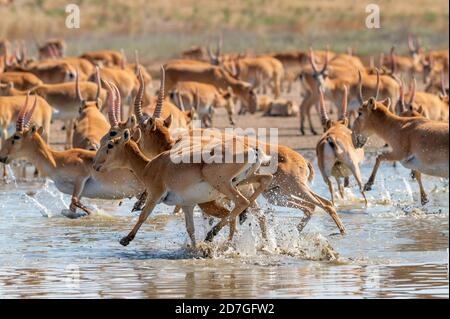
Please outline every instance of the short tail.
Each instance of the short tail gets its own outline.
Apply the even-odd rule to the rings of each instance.
[[[339,145],[338,144],[334,137],[329,136],[327,139],[327,141],[330,146],[335,154],[335,155],[340,154],[343,152],[343,151]]]

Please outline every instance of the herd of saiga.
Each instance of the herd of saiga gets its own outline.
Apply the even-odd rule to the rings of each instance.
[[[51,40],[39,48],[40,60],[27,59],[24,45],[16,45],[15,55],[10,55],[8,41],[0,42],[0,52],[3,56],[0,88],[5,96],[0,97],[2,137],[1,162],[6,164],[23,157],[34,165],[39,173],[52,179],[59,191],[73,195],[70,208],[74,214],[77,207],[89,214],[93,213],[80,202],[81,197],[106,199],[139,198],[134,208],[142,211],[134,229],[120,242],[127,246],[158,203],[164,202],[184,211],[188,234],[195,246],[193,210],[197,204],[205,215],[219,218],[220,222],[210,230],[206,239],[211,240],[226,225],[230,225],[229,240],[234,237],[236,218],[250,207],[260,223],[263,237],[267,236],[266,218],[254,201],[261,194],[271,203],[302,210],[304,215],[297,228],[302,231],[317,206],[323,209],[331,216],[342,234],[345,229],[334,207],[334,193],[331,177],[336,178],[341,196],[350,176],[354,176],[365,200],[365,191],[370,190],[381,161],[398,161],[412,171],[420,187],[422,205],[428,201],[421,179],[421,173],[448,178],[448,91],[445,87],[445,76],[448,72],[448,51],[423,52],[418,42],[410,38],[411,57],[396,56],[393,48],[388,59],[380,58],[380,66],[365,67],[358,56],[327,51],[292,52],[250,57],[243,55],[220,55],[220,44],[215,54],[209,49],[210,62],[204,61],[202,48],[184,51],[185,58],[168,62],[161,69],[161,82],[157,98],[150,95],[151,75],[140,66],[137,55],[135,64],[128,64],[123,53],[112,51],[87,52],[80,57],[64,57],[64,42]],[[274,97],[264,108],[281,110],[280,114],[291,115],[293,103],[279,98],[284,81],[288,82],[299,67],[298,77],[303,85],[305,95],[300,107],[301,131],[304,135],[303,120],[307,117],[314,135],[309,107],[318,103],[324,132],[316,147],[319,167],[332,196],[331,202],[315,193],[306,184],[314,178],[313,166],[298,153],[283,145],[269,145],[244,137],[225,133],[213,134],[206,128],[195,128],[193,119],[199,116],[204,125],[212,125],[212,110],[216,107],[226,107],[230,121],[234,124],[234,103],[239,100],[242,112],[256,112],[267,100],[267,96],[258,96],[255,92],[273,90]],[[202,152],[204,146],[226,149],[231,144],[232,155],[245,160],[229,163],[174,163],[172,156],[176,154]],[[377,157],[376,163],[368,182],[363,187],[359,165],[364,156],[363,147],[368,137],[376,134],[390,146],[390,150]],[[51,117],[64,120],[67,136],[65,151],[57,151],[48,145]],[[410,78],[410,92],[406,95],[401,74],[415,74],[422,71],[429,92],[438,88],[440,95],[417,91],[414,76]],[[326,96],[338,106],[338,121],[330,120],[325,105]],[[271,156],[277,157],[277,170],[272,174],[262,173],[261,167],[271,160]],[[122,97],[129,105],[128,119],[123,121]],[[7,139],[7,128],[16,121],[16,132]],[[224,198],[231,203],[231,212],[224,203]],[[319,70],[317,56],[324,64]],[[165,98],[166,89],[170,92],[170,100]],[[102,109],[107,111],[109,123],[103,114]],[[193,139],[200,130],[201,139]]]

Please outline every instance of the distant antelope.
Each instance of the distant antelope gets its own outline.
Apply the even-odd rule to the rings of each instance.
[[[58,39],[51,39],[47,40],[42,46],[35,38],[35,43],[38,51],[38,55],[40,60],[56,58],[62,58],[64,55],[66,48],[66,44],[64,40]]]
[[[344,198],[344,187],[341,178],[348,179],[352,174],[356,180],[362,195],[367,206],[367,200],[364,193],[361,175],[359,165],[364,158],[364,150],[361,148],[355,148],[352,142],[352,131],[348,128],[347,107],[347,86],[344,86],[343,107],[342,114],[338,121],[333,121],[329,119],[326,111],[324,97],[323,93],[320,90],[320,107],[321,119],[325,132],[320,139],[317,145],[316,150],[318,165],[325,183],[328,185],[333,204],[335,203],[333,185],[331,179],[332,175],[336,179],[341,197]]]
[[[284,68],[282,63],[274,57],[268,56],[260,56],[258,57],[253,57],[231,60],[224,63],[224,67],[232,73],[234,73],[235,77],[250,83],[255,87],[263,89],[263,93],[266,93],[266,88],[270,86],[276,99],[281,95],[281,81],[284,76]]]
[[[177,105],[183,111],[189,110],[192,106],[196,105],[196,111],[206,127],[212,126],[212,114],[215,108],[224,108],[227,112],[230,124],[235,126],[234,117],[235,111],[233,99],[233,93],[231,89],[224,91],[218,89],[214,86],[209,84],[187,81],[185,82],[178,82],[174,90],[170,92],[170,96],[173,103]]]
[[[189,64],[179,63],[165,65],[166,73],[166,87],[168,91],[173,90],[178,82],[185,81],[194,81],[214,85],[217,89],[226,91],[230,88],[246,109],[253,113],[256,111],[257,107],[256,95],[252,86],[250,83],[235,79],[229,72],[222,68],[217,66],[208,65],[201,63],[193,63]]]
[[[100,50],[98,51],[92,51],[83,53],[80,57],[89,61],[93,64],[103,67],[122,67],[125,62],[125,58],[121,51],[119,52],[111,50]]]
[[[444,122],[439,122],[426,119],[422,117],[400,117],[389,111],[390,105],[390,98],[380,102],[371,97],[369,100],[364,102],[359,111],[359,115],[354,124],[353,133],[353,142],[356,147],[362,147],[369,136],[375,134],[383,139],[392,149],[378,156],[370,178],[364,187],[364,191],[369,191],[374,183],[377,171],[380,165],[383,161],[398,161],[405,167],[414,171],[417,180],[419,184],[421,196],[421,203],[424,205],[428,200],[422,184],[421,174],[449,178],[449,124]]]
[[[441,97],[437,95],[424,92],[418,92],[416,89],[417,84],[415,79],[413,79],[409,93],[405,95],[404,88],[404,84],[401,82],[401,93],[395,108],[397,113],[403,116],[413,116],[417,114],[420,114],[431,120],[442,121],[448,121],[449,117],[449,107],[448,102],[445,101],[445,95],[441,95]]]
[[[75,148],[80,148],[90,150],[97,151],[100,145],[101,138],[109,131],[110,127],[109,123],[101,112],[102,106],[102,101],[100,98],[90,101],[83,98],[80,88],[79,81],[76,81],[76,95],[80,102],[79,116],[74,123],[74,130],[72,142],[72,146]],[[100,77],[98,70],[97,71],[97,76]],[[96,80],[100,82],[100,78]]]
[[[0,74],[0,90],[7,90],[13,87],[20,90],[28,90],[40,85],[44,83],[34,74],[27,72],[5,72]]]
[[[0,163],[9,164],[13,159],[25,158],[35,166],[41,174],[53,180],[58,190],[66,194],[72,195],[70,209],[73,214],[78,207],[87,214],[92,214],[91,210],[80,202],[81,197],[104,199],[121,199],[133,196],[143,192],[142,184],[127,170],[114,170],[105,174],[94,171],[92,167],[95,152],[81,149],[72,149],[64,151],[57,151],[51,148],[42,138],[44,132],[43,128],[32,124],[31,120],[39,98],[35,94],[33,106],[29,107],[27,98],[17,119],[15,133],[5,141],[0,152]]]
[[[54,119],[59,119],[65,121],[66,135],[66,148],[70,148],[72,140],[73,128],[73,122],[78,116],[80,102],[77,96],[77,87],[78,77],[76,72],[76,81],[57,84],[43,84],[33,88],[32,92],[34,92],[46,99],[51,106],[57,111],[54,115]],[[99,99],[103,102],[106,98],[106,91],[100,88],[99,83],[95,84],[95,83],[82,81],[84,82],[78,83],[80,91],[85,99],[91,101],[96,101]],[[18,95],[25,95],[27,92],[11,89],[9,94]]]

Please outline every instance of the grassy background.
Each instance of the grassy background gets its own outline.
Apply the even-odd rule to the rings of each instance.
[[[42,41],[49,37],[64,37],[69,45],[69,54],[77,54],[83,51],[104,48],[118,49],[124,48],[131,57],[133,49],[139,49],[143,58],[160,60],[175,56],[182,50],[193,45],[206,44],[210,39],[215,40],[220,33],[224,37],[224,51],[242,51],[267,52],[306,48],[311,45],[317,48],[323,48],[328,44],[332,49],[344,51],[348,46],[353,46],[359,54],[377,53],[382,50],[387,51],[394,42],[400,51],[406,51],[406,37],[410,32],[421,36],[423,44],[430,48],[448,48],[448,31],[449,8],[447,0],[370,0],[366,1],[350,0],[220,0],[71,0],[15,0],[13,4],[0,7],[0,38],[31,40],[33,35]],[[67,29],[65,25],[65,6],[69,3],[77,3],[81,10],[81,29]],[[381,29],[366,29],[365,24],[365,6],[370,3],[377,3],[381,10]]]

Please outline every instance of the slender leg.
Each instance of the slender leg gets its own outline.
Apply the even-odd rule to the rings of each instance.
[[[134,239],[136,234],[142,225],[147,219],[155,207],[156,206],[156,202],[153,198],[149,198],[145,206],[142,211],[136,224],[128,235],[124,237],[120,240],[120,244],[124,246],[126,246]]]
[[[79,208],[89,215],[92,214],[92,211],[82,204],[81,205],[80,199],[82,195],[83,190],[86,183],[89,179],[91,177],[87,176],[89,177],[80,177],[76,182],[74,186],[74,190],[72,196],[70,208],[70,210],[74,213],[76,212],[76,208]]]
[[[254,205],[252,205],[253,210],[252,211],[255,216],[258,220],[259,225],[261,230],[262,237],[264,240],[268,240],[267,231],[267,220],[265,215],[261,210],[261,209],[257,203],[255,201]]]
[[[374,183],[377,172],[382,161],[396,161],[401,160],[401,157],[397,156],[397,154],[393,153],[383,153],[377,157],[373,170],[370,177],[368,181],[365,185],[364,187],[364,191],[370,191]]]
[[[421,177],[421,173],[417,171],[412,171],[419,185],[421,198],[421,204],[424,205],[429,202],[427,195],[423,186],[422,180]]]
[[[330,192],[332,204],[334,205],[335,201],[334,190],[332,182],[330,178],[328,177],[324,177],[325,181],[328,186]]]
[[[137,202],[134,205],[131,212],[140,211],[141,211],[144,205],[148,195],[147,191],[144,191],[139,197]]]
[[[349,167],[356,180],[360,191],[363,197],[365,202],[365,206],[367,207],[368,203],[365,193],[362,183],[362,179],[359,166],[355,164],[351,163],[351,165],[349,165]]]
[[[340,178],[336,177],[335,176],[336,183],[337,181],[339,193],[341,198],[344,199],[344,186]],[[334,201],[333,204],[334,206]]]
[[[196,206],[183,206],[182,209],[185,215],[185,218],[186,228],[191,241],[193,247],[196,247],[195,229],[194,220],[194,207]]]
[[[305,201],[320,207],[324,210],[329,214],[336,224],[341,233],[341,234],[345,234],[345,228],[336,211],[333,207],[332,203],[324,198],[316,194],[311,190],[310,190],[308,186],[302,183],[300,188],[299,186],[299,191],[297,196],[292,195],[293,198]]]
[[[303,204],[300,204],[296,202],[290,200],[290,204],[295,206],[297,208],[301,209],[304,213],[304,215],[297,226],[298,232],[301,233],[306,226],[307,224],[310,220],[312,216],[312,212],[313,212],[315,207],[314,205],[303,202]]]

